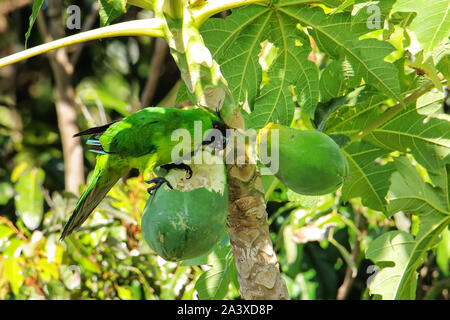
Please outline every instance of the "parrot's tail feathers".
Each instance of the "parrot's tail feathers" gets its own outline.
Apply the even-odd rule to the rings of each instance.
[[[91,149],[88,151],[95,153],[97,153],[103,155],[112,155],[117,154],[112,152],[107,152],[103,150]]]
[[[92,212],[106,195],[108,192],[117,181],[112,181],[108,184],[99,186],[99,180],[100,176],[94,176],[85,192],[83,193],[78,202],[69,220],[66,224],[60,238],[61,241],[67,236],[69,235],[76,229],[82,225]]]
[[[114,154],[116,153],[104,151],[102,146],[100,140],[99,140],[101,136],[110,126],[116,122],[120,121],[121,120],[117,120],[102,126],[97,127],[93,127],[75,134],[72,136],[75,137],[87,135],[91,135],[87,141],[86,144],[93,147],[89,151],[100,154],[105,155],[110,154],[108,155]]]
[[[112,122],[101,126],[95,127],[90,128],[75,134],[72,136],[75,137],[82,136],[92,134],[100,134],[106,131],[110,126],[116,122],[120,121],[121,120],[117,120]]]
[[[112,155],[117,153],[112,152],[108,152],[104,150],[99,140],[93,136],[85,143],[90,146],[91,146],[91,149],[88,151],[95,153],[103,155]]]
[[[100,146],[101,144],[99,140],[97,139],[88,139],[86,143],[88,145]]]

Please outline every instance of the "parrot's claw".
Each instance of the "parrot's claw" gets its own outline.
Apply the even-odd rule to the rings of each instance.
[[[165,182],[169,188],[172,189],[173,189],[169,181],[162,177],[157,177],[150,180],[146,181],[144,181],[148,184],[154,184],[153,186],[147,189],[147,192],[151,195],[155,193],[157,189],[163,185]]]
[[[169,164],[163,165],[160,167],[168,171],[169,171],[172,169],[184,169],[188,174],[187,180],[188,178],[189,180],[192,176],[193,172],[190,166],[186,164],[182,163],[178,164],[173,163]]]

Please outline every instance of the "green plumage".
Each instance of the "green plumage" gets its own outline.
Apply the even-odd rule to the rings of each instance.
[[[207,130],[214,128],[222,130],[226,128],[222,121],[214,114],[202,109],[184,110],[173,108],[150,107],[139,111],[113,124],[86,130],[76,135],[94,134],[87,143],[95,146],[93,151],[99,153],[93,175],[87,188],[81,196],[69,220],[65,226],[61,236],[61,240],[70,234],[84,222],[116,182],[132,168],[137,168],[144,174],[144,180],[148,179],[150,174],[156,167],[167,164],[172,163],[171,155],[173,147],[181,141],[171,141],[172,132],[177,129],[186,129],[191,135],[191,151],[195,150],[198,146],[194,145],[194,121],[202,121],[202,138]]]

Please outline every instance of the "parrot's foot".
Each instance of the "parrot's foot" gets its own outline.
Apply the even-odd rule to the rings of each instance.
[[[150,180],[146,181],[144,181],[148,184],[154,184],[153,186],[147,189],[147,192],[151,195],[160,187],[165,183],[166,183],[169,188],[172,189],[173,189],[169,181],[162,177],[157,177]]]
[[[186,178],[189,179],[192,177],[193,172],[189,165],[182,163],[178,164],[173,163],[169,164],[163,165],[160,167],[168,171],[169,171],[173,169],[183,169],[187,172],[189,176]]]

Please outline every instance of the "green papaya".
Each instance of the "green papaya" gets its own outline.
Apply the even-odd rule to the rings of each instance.
[[[269,168],[276,177],[292,190],[300,194],[307,195],[322,195],[336,191],[343,183],[349,174],[349,165],[345,156],[336,143],[327,135],[318,131],[300,130],[276,124],[271,123],[259,131],[258,136],[258,153],[265,149],[272,158],[274,153],[278,153],[278,166],[271,165]],[[278,133],[278,141],[272,143],[272,135],[275,128]]]
[[[191,164],[192,175],[189,179],[185,170],[172,169],[165,177],[174,189],[171,189],[165,184],[149,197],[143,214],[141,226],[144,238],[151,248],[164,259],[170,261],[177,261],[195,258],[208,252],[223,237],[228,211],[228,199],[225,167],[223,162],[218,164]],[[203,157],[214,157],[205,151]],[[221,158],[212,160],[221,162]],[[211,163],[211,158],[205,162]]]

